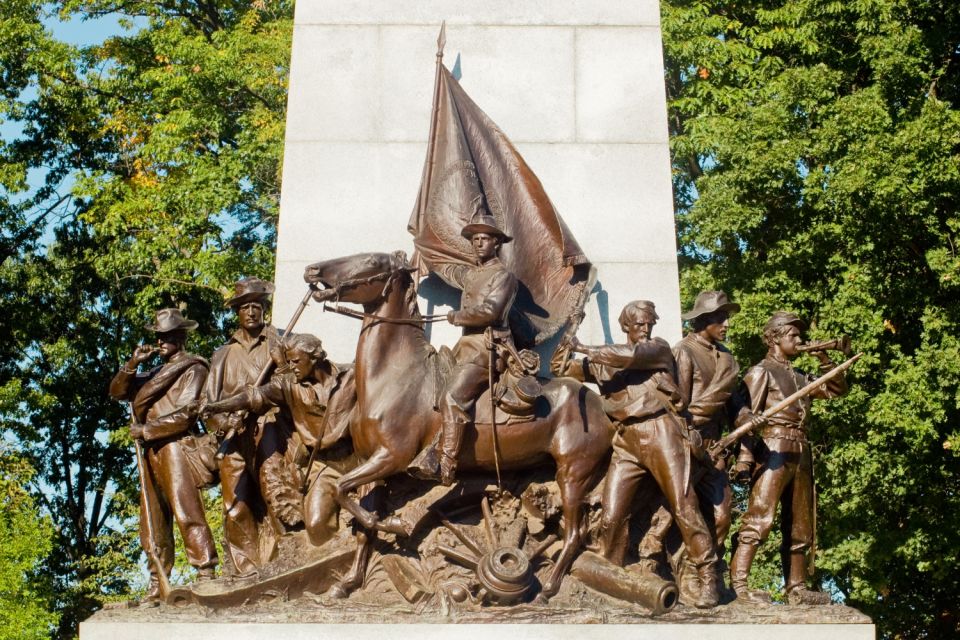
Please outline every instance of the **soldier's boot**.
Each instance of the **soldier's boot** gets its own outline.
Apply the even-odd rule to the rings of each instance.
[[[697,567],[697,574],[700,584],[699,595],[694,604],[696,608],[704,609],[716,607],[719,603],[719,593],[717,589],[717,571],[718,567],[716,562],[709,562]]]
[[[150,578],[146,592],[143,597],[139,601],[141,605],[152,606],[159,604],[161,597],[160,583],[158,577],[151,573]]]
[[[753,560],[758,550],[759,545],[758,541],[745,542],[741,540],[736,546],[730,566],[731,586],[735,592],[739,602],[751,603],[755,604],[770,603],[771,599],[767,592],[748,589],[748,577]]]
[[[788,563],[787,584],[785,589],[788,603],[792,605],[827,605],[832,603],[829,594],[819,591],[815,591],[807,588],[805,582],[807,570],[806,565],[806,555],[804,551],[790,553]]]
[[[621,567],[625,564],[628,541],[628,525],[624,522],[610,522],[605,518],[601,518],[599,551],[602,556],[614,564]]]
[[[467,422],[459,420],[444,421],[442,429],[440,460],[440,471],[441,483],[445,486],[450,486],[454,483],[457,467],[457,460]]]
[[[729,573],[729,567],[725,561],[721,558],[718,562],[718,565],[716,573],[716,583],[718,592],[720,595],[721,603],[728,603],[735,599],[736,595],[733,590],[726,585],[725,578]]]
[[[199,583],[213,580],[216,576],[215,566],[211,566],[207,567],[202,567],[197,569],[197,574],[195,580],[195,582]]]
[[[697,606],[701,598],[701,582],[698,569],[696,565],[690,558],[688,554],[684,551],[680,558],[676,559],[673,572],[679,592],[680,603]]]

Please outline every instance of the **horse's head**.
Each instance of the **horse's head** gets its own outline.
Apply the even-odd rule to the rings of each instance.
[[[415,269],[408,264],[405,252],[399,251],[391,253],[364,253],[318,262],[307,266],[304,273],[304,281],[321,289],[315,297],[319,299],[333,299],[365,305],[374,303],[384,296],[393,278],[404,276]]]

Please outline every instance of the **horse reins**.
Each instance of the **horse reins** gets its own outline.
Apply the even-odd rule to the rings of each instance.
[[[418,325],[442,321],[446,319],[446,314],[441,314],[426,316],[419,319],[412,319],[392,318],[356,311],[339,305],[331,306],[325,303],[323,309],[349,317],[362,320],[368,319],[396,324],[405,324]]]
[[[446,314],[439,314],[424,316],[418,319],[391,318],[353,310],[337,304],[333,307],[325,302],[322,309],[356,319],[363,320],[367,319],[396,324],[421,325],[425,323],[432,323],[446,320]],[[389,286],[392,279],[399,271],[390,271],[366,277],[339,282],[333,287],[335,300],[339,301],[341,291],[345,288],[351,288],[383,279],[387,280],[384,287],[384,294]]]

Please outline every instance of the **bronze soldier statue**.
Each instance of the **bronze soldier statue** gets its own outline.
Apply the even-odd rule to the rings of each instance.
[[[248,413],[212,414],[206,421],[207,427],[221,438],[221,457],[219,464],[224,513],[225,549],[229,561],[226,566],[238,577],[254,576],[261,565],[259,538],[259,526],[263,520],[264,505],[257,479],[257,448],[261,435],[258,423],[259,417]],[[276,329],[265,322],[264,311],[274,289],[274,284],[257,278],[246,278],[236,282],[234,294],[225,304],[236,313],[239,326],[224,346],[214,352],[204,392],[205,401],[212,402],[235,395],[256,382],[264,369],[272,364],[271,353],[279,342]]]
[[[218,559],[214,541],[206,519],[197,476],[186,452],[196,430],[196,416],[193,409],[202,391],[208,370],[206,360],[184,351],[187,334],[198,326],[196,322],[183,317],[178,308],[157,310],[155,323],[145,327],[157,334],[157,347],[140,345],[110,383],[110,394],[114,399],[130,401],[133,415],[130,429],[132,437],[143,442],[145,473],[141,479],[140,522],[141,545],[146,550],[155,549],[165,575],[169,575],[174,563],[173,519],[179,528],[189,563],[198,570],[198,580],[213,579]],[[156,567],[150,564],[151,577],[146,600],[156,600],[160,594],[160,581]],[[155,353],[159,353],[163,364],[145,373],[138,372],[139,365],[147,361]]]
[[[744,409],[737,421],[739,425],[752,420],[759,429],[760,441],[755,444],[753,453],[759,466],[751,487],[748,507],[735,540],[730,570],[732,586],[739,598],[752,602],[768,602],[768,593],[748,589],[748,577],[755,554],[772,529],[777,503],[781,503],[781,525],[783,536],[781,555],[788,601],[793,604],[825,604],[830,602],[829,595],[806,588],[808,569],[807,556],[815,536],[815,510],[811,446],[807,437],[807,422],[812,398],[833,398],[846,393],[847,387],[843,374],[831,379],[808,396],[796,401],[787,408],[766,419],[758,415],[814,380],[811,376],[794,368],[790,361],[800,353],[801,336],[806,324],[793,313],[777,311],[764,326],[764,340],[768,347],[767,357],[748,370],[743,381],[744,400],[749,410]],[[824,351],[813,351],[820,361],[821,374],[836,367]]]
[[[201,411],[204,416],[244,411],[262,414],[278,406],[294,425],[296,433],[287,445],[293,449],[303,449],[307,454],[298,456],[300,463],[294,472],[299,489],[296,509],[311,542],[319,546],[337,531],[339,510],[335,488],[336,480],[356,462],[349,441],[341,442],[349,433],[351,413],[355,403],[356,393],[352,367],[339,366],[329,361],[319,339],[309,334],[297,334],[288,338],[285,345],[285,357],[290,371],[274,377],[269,383],[258,387],[251,387],[231,397],[207,404]]]
[[[619,322],[628,339],[626,345],[584,346],[573,337],[570,350],[587,356],[583,359],[552,363],[555,375],[568,375],[583,381],[598,383],[608,415],[617,422],[619,429],[613,441],[613,455],[608,469],[602,502],[601,551],[606,558],[622,566],[625,560],[631,504],[642,479],[649,474],[659,486],[676,521],[700,580],[700,592],[694,604],[701,609],[716,606],[719,600],[716,575],[717,559],[711,535],[700,511],[696,494],[690,484],[691,477],[689,437],[686,424],[678,414],[683,408],[680,392],[675,379],[675,362],[668,343],[661,338],[650,338],[658,317],[653,302],[639,300],[627,304],[620,315]]]
[[[497,227],[493,216],[478,210],[460,234],[471,241],[477,266],[443,264],[438,272],[444,280],[462,289],[461,305],[459,310],[449,312],[447,318],[450,323],[463,328],[463,334],[454,348],[456,365],[449,378],[441,401],[442,427],[439,446],[439,467],[442,484],[450,486],[455,478],[457,460],[466,426],[472,422],[472,414],[476,401],[488,386],[491,372],[489,341],[513,349],[513,343],[508,316],[518,289],[516,277],[507,270],[498,256],[499,247],[513,239]],[[411,465],[410,470],[414,475],[432,477],[436,475],[436,452],[427,448]]]
[[[739,366],[731,353],[722,343],[726,338],[730,316],[740,310],[740,305],[730,302],[724,291],[703,291],[698,295],[692,310],[682,315],[682,319],[690,323],[692,331],[673,347],[677,370],[677,381],[687,420],[698,433],[702,442],[702,450],[708,449],[718,440],[730,414],[731,397],[736,388]],[[700,478],[695,487],[704,517],[713,534],[718,558],[722,558],[725,541],[730,527],[732,495],[726,472],[726,459],[718,459],[715,464],[700,459],[704,467],[697,472]],[[640,548],[641,558],[651,565],[655,556],[661,553],[672,519],[662,504],[653,518],[651,527],[645,535]],[[722,580],[722,572],[718,571],[718,577]]]

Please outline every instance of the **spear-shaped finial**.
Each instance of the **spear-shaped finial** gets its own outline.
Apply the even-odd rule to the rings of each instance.
[[[437,42],[438,46],[437,57],[442,59],[443,55],[443,51],[445,46],[446,41],[445,26],[445,19],[442,23],[440,31]]]

